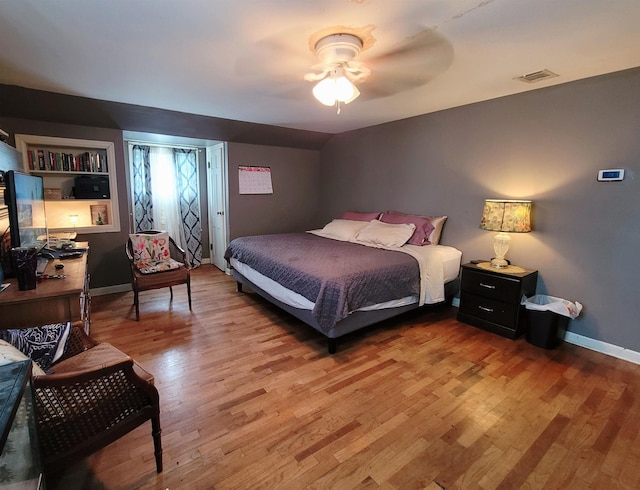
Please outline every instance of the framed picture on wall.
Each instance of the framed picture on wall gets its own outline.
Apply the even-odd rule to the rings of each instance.
[[[91,221],[92,225],[105,225],[109,224],[109,219],[107,205],[101,205],[91,205],[90,207],[91,217]]]

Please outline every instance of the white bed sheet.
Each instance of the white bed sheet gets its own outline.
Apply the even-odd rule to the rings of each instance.
[[[462,252],[454,247],[439,245],[431,245],[423,247],[406,245],[402,249],[396,248],[390,248],[390,250],[399,250],[414,256],[420,265],[421,273],[421,296],[424,295],[424,299],[417,296],[411,296],[361,308],[356,311],[371,311],[408,305],[418,302],[422,305],[444,301],[444,284],[458,277],[461,262]],[[301,309],[312,310],[316,304],[303,296],[285,287],[232,257],[230,261],[232,267],[257,286],[267,292],[276,299],[290,306]],[[430,265],[425,263],[431,259]],[[434,283],[439,280],[439,285]]]

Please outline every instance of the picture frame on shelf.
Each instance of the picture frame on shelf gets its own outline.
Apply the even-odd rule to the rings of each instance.
[[[91,221],[92,225],[106,225],[110,224],[107,205],[98,204],[96,205],[90,205]]]

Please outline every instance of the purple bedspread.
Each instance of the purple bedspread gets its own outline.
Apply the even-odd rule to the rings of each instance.
[[[334,240],[307,233],[282,234],[243,237],[232,240],[225,254],[227,260],[234,258],[315,303],[312,313],[322,328],[328,330],[351,312],[360,308],[413,295],[420,295],[420,274],[417,261],[408,254],[369,247],[362,245]]]

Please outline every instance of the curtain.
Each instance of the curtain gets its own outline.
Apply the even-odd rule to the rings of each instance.
[[[196,150],[154,146],[132,145],[132,181],[134,209],[134,223],[136,232],[152,229],[165,230],[187,254],[187,259],[191,267],[200,266],[202,259],[202,250],[198,171]]]
[[[153,206],[151,198],[150,152],[150,146],[133,145],[131,151],[132,186],[133,194],[134,230],[137,232],[143,230],[148,230],[153,229],[154,225],[153,218]]]
[[[200,266],[202,259],[202,232],[200,214],[199,183],[198,175],[197,156],[196,150],[175,148],[174,154],[176,173],[176,186],[178,194],[178,207],[180,215],[185,249],[193,267]]]

